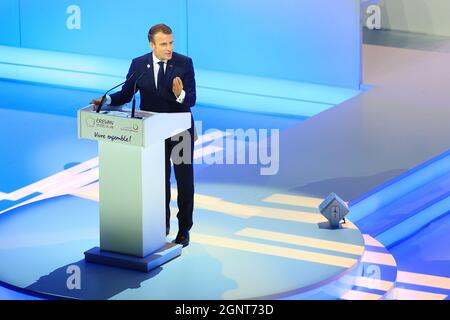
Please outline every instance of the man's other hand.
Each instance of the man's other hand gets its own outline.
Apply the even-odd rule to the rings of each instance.
[[[183,83],[181,79],[182,78],[176,77],[173,80],[173,85],[172,90],[176,97],[178,98],[180,95],[183,89]]]
[[[96,111],[101,102],[102,98],[103,97],[98,97],[100,98],[94,99],[90,102],[90,104],[94,104],[93,111]]]

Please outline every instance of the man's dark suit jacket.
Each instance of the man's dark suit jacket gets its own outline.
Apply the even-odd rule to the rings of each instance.
[[[164,79],[164,84],[161,91],[156,89],[155,82],[153,59],[152,53],[133,59],[127,76],[127,80],[120,91],[111,95],[111,101],[110,105],[115,106],[122,105],[131,101],[134,93],[133,91],[135,82],[145,71],[145,73],[137,82],[136,90],[139,90],[141,98],[140,109],[147,111],[168,113],[177,112],[191,112],[190,108],[195,105],[196,99],[196,91],[193,64],[190,58],[174,52],[171,59],[167,63]],[[188,130],[192,138],[190,142],[191,153],[191,162],[184,164],[174,164],[174,168],[178,189],[178,200],[179,212],[177,215],[179,222],[179,231],[184,232],[189,231],[193,224],[192,218],[193,214],[194,193],[193,170],[192,159],[194,142],[196,138],[196,134],[191,113],[191,128]],[[166,195],[166,229],[170,224],[170,174],[171,170],[170,161],[171,153],[177,142],[166,139],[165,145]],[[183,88],[186,94],[183,103],[178,103],[172,89],[172,85],[174,77],[180,77],[183,83]]]
[[[172,58],[167,63],[164,80],[164,85],[161,95],[157,92],[155,84],[153,59],[152,52],[133,59],[127,75],[128,81],[123,85],[122,90],[111,95],[111,106],[118,106],[130,102],[133,95],[133,88],[135,82],[144,71],[145,73],[137,83],[136,89],[140,91],[141,100],[140,107],[141,110],[156,112],[190,112],[190,108],[195,105],[196,99],[196,89],[192,59],[183,55],[173,52]],[[183,89],[186,93],[185,98],[183,103],[178,103],[172,89],[172,85],[174,77],[180,77],[183,83]]]

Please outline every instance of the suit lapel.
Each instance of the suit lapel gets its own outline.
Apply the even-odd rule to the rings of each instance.
[[[153,54],[151,52],[149,55],[148,64],[150,65],[149,72],[150,74],[148,78],[150,81],[150,85],[153,90],[156,91],[155,79],[154,74],[154,73]]]
[[[175,66],[174,65],[172,60],[169,60],[167,63],[165,75],[164,80],[164,88],[171,88],[172,86],[171,81],[172,83],[172,74],[173,76]]]
[[[167,61],[166,69],[164,79],[164,88],[172,88],[172,78],[174,73],[174,69],[176,68],[172,60]],[[154,72],[153,53],[149,53],[148,63],[150,66],[151,71],[149,71],[150,75],[149,79],[150,79],[151,83],[151,87],[152,87],[154,91],[157,91],[155,77]]]

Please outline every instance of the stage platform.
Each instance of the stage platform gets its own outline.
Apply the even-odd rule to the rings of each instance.
[[[182,255],[150,273],[146,273],[86,263],[83,258],[83,252],[98,244],[98,185],[94,184],[73,191],[73,195],[60,196],[29,204],[4,213],[1,217],[0,226],[2,237],[0,248],[0,281],[34,293],[58,297],[82,299],[231,299],[284,298],[301,293],[303,298],[308,298],[308,292],[317,296],[317,289],[335,282],[343,276],[355,276],[364,251],[364,240],[357,228],[349,220],[340,230],[329,230],[325,228],[326,221],[314,207],[321,199],[298,199],[305,202],[304,206],[287,206],[277,204],[270,190],[246,190],[232,186],[201,184],[198,188],[196,200],[196,224],[191,236],[191,244],[183,250]],[[81,269],[81,289],[67,289],[68,268],[75,265]],[[321,294],[336,298],[352,285],[348,284]],[[225,198],[217,196],[224,193],[226,188],[240,191],[231,198],[229,189]],[[172,221],[172,232],[168,238],[173,240],[176,230],[176,221]]]

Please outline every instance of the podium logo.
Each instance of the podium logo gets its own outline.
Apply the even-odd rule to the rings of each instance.
[[[112,125],[112,126],[114,125],[114,121],[110,120],[103,119],[99,118],[97,118],[96,121],[97,124],[108,125]]]
[[[102,119],[100,118],[96,118],[95,121],[96,127],[99,127],[109,129],[114,129],[114,121],[110,120]]]
[[[95,119],[92,117],[87,117],[85,120],[86,125],[89,127],[94,127],[95,125]]]
[[[138,132],[139,128],[138,124],[133,124],[132,126],[122,127],[121,126],[120,130],[125,131]]]

